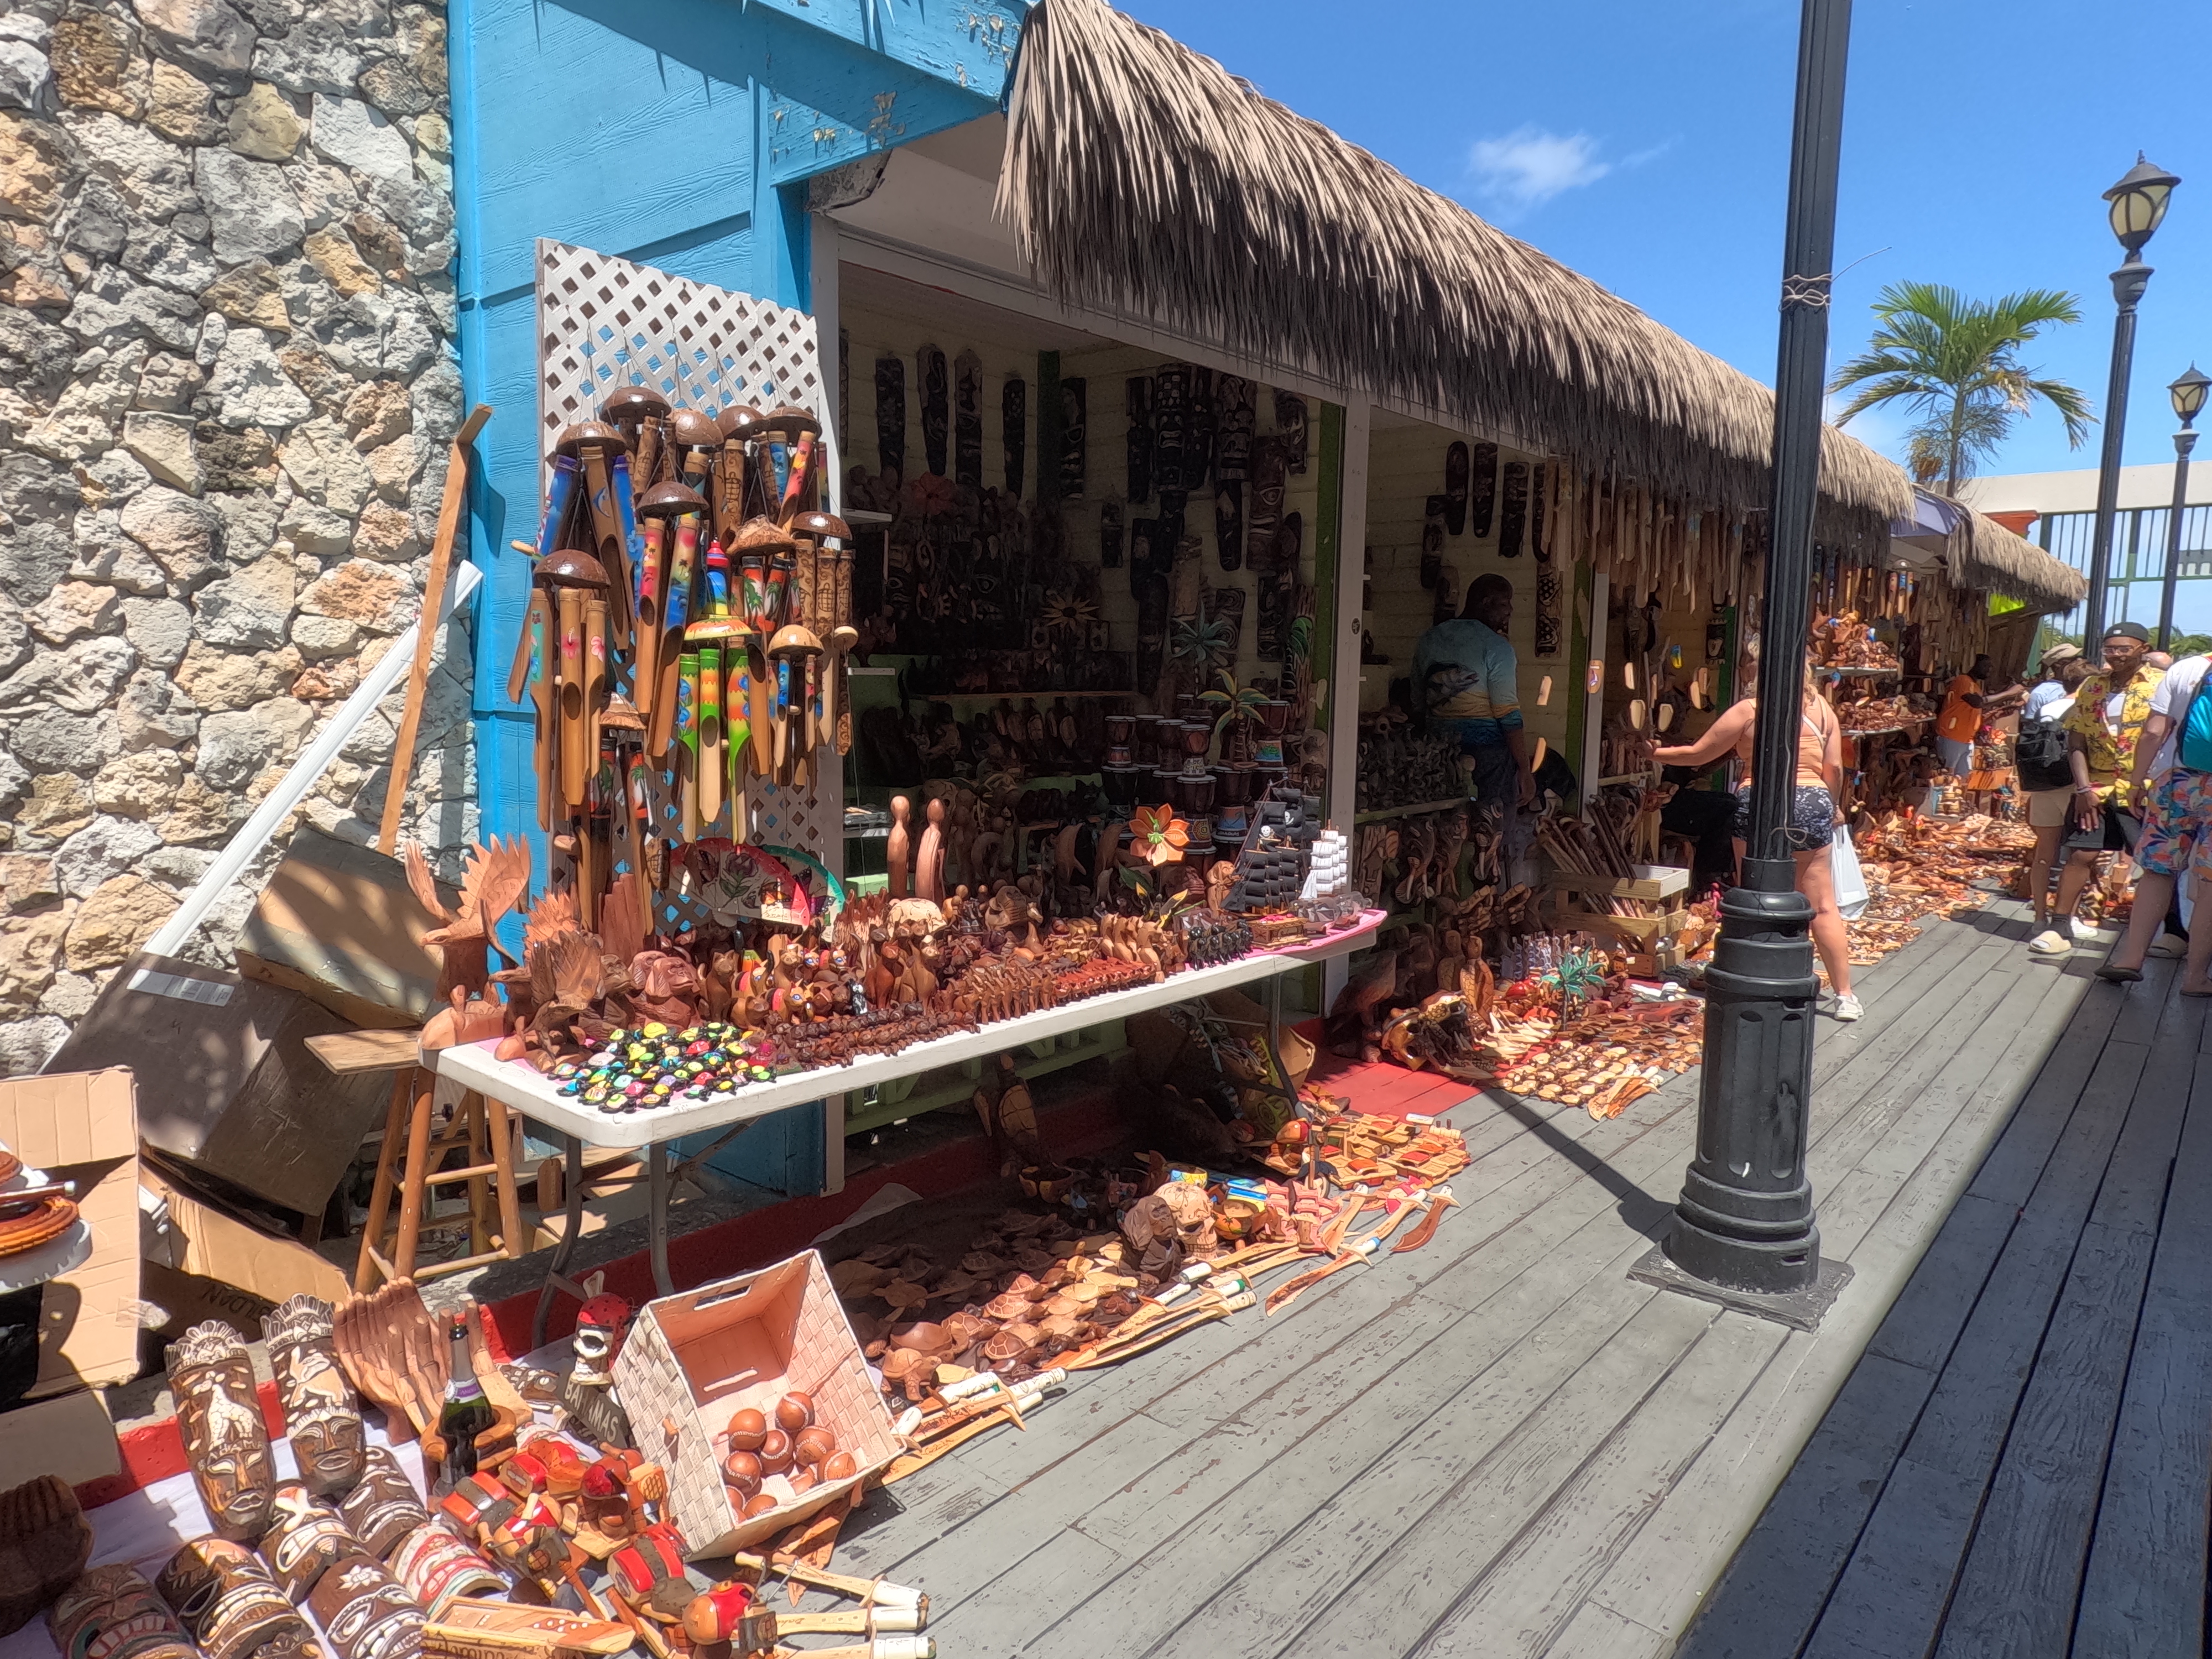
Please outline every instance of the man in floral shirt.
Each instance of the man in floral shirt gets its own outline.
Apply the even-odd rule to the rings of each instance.
[[[2103,667],[2080,685],[2074,705],[2061,723],[2069,738],[2069,760],[2075,781],[2069,834],[2063,843],[2067,851],[2050,927],[2030,942],[2029,950],[2039,956],[2057,957],[2071,952],[2073,912],[2104,853],[2132,853],[2142,826],[2125,786],[2161,673],[2146,663],[2148,632],[2142,624],[2124,621],[2110,626],[2103,642]]]

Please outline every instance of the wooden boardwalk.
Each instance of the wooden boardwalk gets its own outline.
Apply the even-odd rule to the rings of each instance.
[[[946,1654],[1088,1659],[1094,1656],[1643,1656],[1670,1653],[1816,1427],[1853,1408],[1869,1419],[1867,1438],[1834,1456],[1881,1459],[1875,1440],[1919,1411],[1851,1394],[1829,1411],[1878,1328],[1898,1357],[1868,1361],[1933,1381],[1954,1345],[1929,1333],[2018,1304],[2016,1323],[2039,1334],[2093,1207],[2101,1243],[2064,1304],[2122,1327],[2136,1316],[2102,1291],[2148,1252],[2130,1222],[2158,1213],[2166,1156],[2138,1135],[2124,1160],[2072,1122],[2076,1100],[2126,1101],[2158,1020],[2150,996],[2123,997],[2088,979],[2087,957],[2062,970],[2027,959],[2014,916],[1941,923],[1863,978],[1864,1021],[1820,1030],[1811,1158],[1826,1251],[1856,1271],[1820,1333],[1802,1334],[1629,1280],[1626,1271],[1664,1226],[1694,1135],[1697,1076],[1679,1079],[1615,1121],[1492,1093],[1454,1110],[1476,1160],[1452,1185],[1461,1201],[1427,1249],[1338,1276],[1271,1322],[1245,1313],[1112,1370],[1084,1375],[1019,1432],[991,1436],[872,1499],[840,1541],[837,1565],[925,1586]],[[1795,1559],[1740,1563],[1747,1623],[1707,1651],[1782,1655],[1751,1629],[1809,1631],[1826,1607],[1881,1606],[1917,1563],[1865,1552],[1889,1534],[1916,1553],[1931,1504],[1875,1479],[1855,1517],[1836,1521],[1836,1562],[1820,1587]],[[2004,1223],[2059,1163],[2087,1170],[2071,1233],[2056,1214],[2018,1249],[2051,1279],[2039,1313],[2020,1291],[1914,1270],[1931,1243],[2013,1259]],[[1948,1419],[1925,1419],[1929,1444],[2010,1423],[1982,1383],[1963,1376]],[[2011,1601],[2032,1540],[1966,1567],[1992,1612]],[[2160,1364],[2197,1364],[2175,1299]],[[2070,1340],[2075,1373],[2106,1362],[2087,1325]],[[1794,1476],[1784,1494],[1826,1516],[1826,1489]],[[2138,1420],[2120,1435],[2139,1462],[2161,1450]],[[2121,1561],[2099,1559],[2088,1571],[2134,1581]],[[2147,1511],[2131,1524],[2145,1545],[2162,1522]],[[1914,1308],[1884,1322],[1910,1279]],[[1976,1378],[2009,1364],[1992,1347]]]
[[[1701,1659],[1808,1656],[2147,1659],[2205,1653],[2208,1502],[2212,1493],[2212,1042],[2204,1003],[2172,994],[2177,963],[2155,962],[2140,986],[2093,990],[1729,1571],[1680,1652]]]

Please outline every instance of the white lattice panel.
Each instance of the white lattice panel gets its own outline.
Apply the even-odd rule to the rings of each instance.
[[[811,314],[591,250],[540,238],[537,245],[540,455],[548,457],[561,429],[592,414],[610,393],[630,383],[647,386],[676,404],[713,414],[738,403],[763,408],[787,404],[807,409],[821,421],[826,453],[820,474],[826,504],[835,510],[841,471],[830,398],[821,365],[817,330]],[[842,764],[833,748],[817,753],[815,781],[804,791],[754,781],[746,791],[754,841],[805,850],[842,875],[843,843]]]

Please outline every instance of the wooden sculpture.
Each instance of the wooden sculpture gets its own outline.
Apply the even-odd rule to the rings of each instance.
[[[168,1350],[167,1370],[185,1448],[203,1504],[216,1531],[223,1537],[250,1541],[258,1537],[269,1521],[276,1483],[274,1460],[257,1399],[252,1366],[243,1339],[228,1325],[210,1321],[192,1327]]]
[[[93,1535],[70,1486],[53,1474],[44,1474],[0,1495],[0,1638],[12,1633],[55,1602],[60,1593],[82,1573],[93,1547]]]

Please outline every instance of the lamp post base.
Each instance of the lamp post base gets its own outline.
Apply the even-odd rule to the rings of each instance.
[[[1794,887],[1794,864],[1786,860],[1747,860],[1744,885],[1728,891],[1722,899],[1720,934],[1704,982],[1707,999],[1698,1145],[1663,1249],[1674,1267],[1718,1288],[1760,1295],[1794,1294],[1812,1287],[1820,1274],[1819,1237],[1803,1160],[1818,984],[1810,937],[1811,905]]]
[[[1670,1258],[1666,1249],[1656,1247],[1630,1268],[1628,1277],[1666,1290],[1808,1332],[1814,1331],[1854,1273],[1849,1264],[1833,1260],[1819,1260],[1815,1276],[1809,1285],[1794,1291],[1771,1293],[1731,1289],[1687,1273]]]

